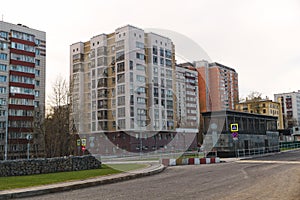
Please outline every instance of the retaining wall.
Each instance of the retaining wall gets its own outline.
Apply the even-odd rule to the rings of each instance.
[[[36,174],[51,173],[58,172],[75,171],[91,169],[96,169],[101,167],[101,162],[96,159],[92,156],[70,156],[68,157],[48,158],[38,159],[22,160],[18,160],[0,161],[0,176],[10,176],[29,175]]]

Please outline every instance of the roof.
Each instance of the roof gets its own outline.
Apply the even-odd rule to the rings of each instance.
[[[204,117],[213,116],[214,117],[220,116],[237,115],[241,116],[257,118],[265,118],[275,120],[279,119],[278,118],[274,116],[262,115],[263,114],[250,113],[238,111],[232,110],[219,110],[221,111],[204,112],[200,114]]]

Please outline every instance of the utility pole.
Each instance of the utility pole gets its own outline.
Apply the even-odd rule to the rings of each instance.
[[[4,148],[4,160],[7,160],[8,148],[8,108],[7,103],[6,101],[6,105],[1,106],[1,108],[5,108],[4,112],[5,120],[5,133]],[[7,107],[4,107],[5,106]]]

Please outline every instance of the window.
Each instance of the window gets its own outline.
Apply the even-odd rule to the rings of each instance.
[[[35,69],[33,67],[29,67],[20,65],[10,65],[10,69],[14,71],[24,72],[26,73],[30,73],[34,74],[35,73]]]
[[[0,48],[1,50],[6,49],[8,48],[8,44],[4,42],[1,42],[0,40]]]
[[[10,86],[10,93],[16,93],[25,94],[34,95],[34,91],[33,89],[25,88]]]
[[[1,94],[6,93],[7,93],[6,90],[6,88],[4,87],[0,87],[0,92]]]
[[[40,55],[40,50],[38,49],[35,50],[35,55]]]
[[[8,33],[6,32],[0,31],[0,38],[8,39],[6,38],[8,38]]]
[[[172,67],[172,61],[167,59],[165,61],[166,66],[168,67]]]
[[[34,101],[34,105],[35,107],[39,107],[39,101]]]
[[[7,65],[1,64],[0,65],[0,71],[6,71],[7,69]]]
[[[159,96],[159,92],[158,88],[154,88],[154,97],[158,97]]]
[[[120,83],[124,83],[125,81],[125,74],[124,73],[122,74],[118,74],[117,77],[117,82]]]
[[[160,58],[160,65],[163,66],[164,66],[164,58]]]
[[[133,61],[131,59],[129,65],[130,66],[130,70],[133,70]]]
[[[134,107],[130,107],[130,116],[133,117],[134,117]]]
[[[19,54],[11,53],[11,59],[21,61],[33,63],[35,63],[34,57],[23,55]]]
[[[137,103],[140,104],[146,104],[146,99],[145,98],[137,97]]]
[[[118,106],[126,105],[125,104],[125,96],[120,96],[122,97],[118,97]]]
[[[6,105],[6,99],[2,98],[0,98],[0,105],[3,105],[1,106]]]
[[[35,93],[35,97],[39,97],[40,95],[40,91],[36,90]]]
[[[121,72],[125,71],[125,66],[124,62],[120,62],[122,63],[118,63],[117,66],[117,72]]]
[[[0,53],[0,59],[3,60],[7,60],[7,54],[3,53]]]
[[[0,75],[0,82],[6,82],[7,81],[7,77],[2,75]]]
[[[133,80],[133,72],[130,72],[130,81],[132,84]]]
[[[35,44],[39,46],[41,42],[39,39],[35,39]]]
[[[136,91],[138,94],[146,93],[146,88],[144,87],[138,87]]]
[[[153,73],[154,75],[158,75],[158,68],[157,67],[153,67]]]
[[[156,55],[158,54],[158,51],[156,46],[153,46],[152,51],[153,49],[153,54]]]
[[[164,57],[164,49],[162,48],[160,48],[160,56],[163,57]]]
[[[136,69],[140,71],[144,71],[144,73],[146,69],[145,66],[144,66],[140,64],[136,64]]]
[[[166,70],[166,77],[168,78],[172,78],[172,71],[170,70]]]
[[[157,65],[158,63],[158,61],[157,56],[153,56],[153,64]]]
[[[125,119],[121,119],[119,120],[118,121],[118,125],[119,129],[121,129],[125,128]]]
[[[19,43],[12,42],[11,44],[11,48],[30,52],[35,52],[35,48],[32,46],[27,45]]]
[[[12,31],[12,37],[15,38],[16,38],[29,41],[34,42],[35,42],[34,40],[34,36],[29,34],[20,32],[13,30]]]
[[[117,93],[119,94],[117,95],[121,94],[125,94],[125,85],[120,85],[117,87],[118,91]]]
[[[144,83],[146,82],[146,78],[145,77],[140,75],[136,75],[137,82],[138,81]]]
[[[125,107],[121,107],[123,108],[118,108],[118,117],[125,117]]]
[[[142,49],[144,49],[144,43],[140,42],[137,41],[136,43],[136,47]]]
[[[31,78],[22,76],[10,75],[10,81],[13,82],[23,83],[30,84],[34,84],[35,82],[34,78]]]
[[[124,51],[119,51],[121,52],[117,52],[116,55],[116,60],[117,62],[120,61],[124,60],[125,54],[124,56]]]
[[[165,56],[166,58],[170,58],[171,60],[172,56],[172,52],[169,50],[165,50]]]
[[[140,53],[136,53],[136,58],[141,59],[139,60],[144,60],[145,58],[144,54]]]

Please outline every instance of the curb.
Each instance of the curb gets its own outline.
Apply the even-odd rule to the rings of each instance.
[[[166,167],[161,164],[156,166],[152,166],[147,168],[134,171],[128,172],[112,175],[101,177],[84,180],[74,181],[55,184],[35,187],[0,191],[0,199],[4,199],[21,198],[33,196],[46,194],[66,191],[71,190],[84,188],[94,186],[96,186],[118,182],[152,175],[162,172]]]
[[[218,157],[214,157],[212,158],[180,158],[176,159],[168,158],[162,159],[162,164],[166,166],[186,165],[196,165],[209,164],[220,163],[220,158]]]

